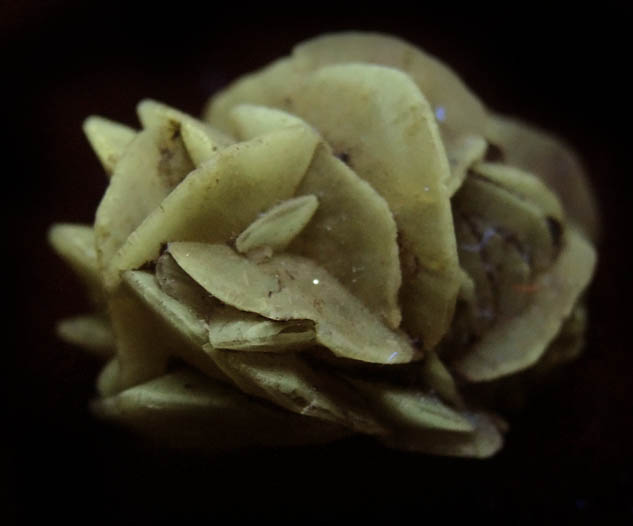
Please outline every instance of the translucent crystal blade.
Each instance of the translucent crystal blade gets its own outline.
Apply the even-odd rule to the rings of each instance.
[[[97,116],[91,116],[84,121],[83,128],[84,132],[107,174],[111,175],[114,171],[116,165],[126,149],[135,137],[137,132],[133,129],[125,125]]]
[[[213,157],[216,152],[234,142],[232,138],[207,124],[187,114],[169,106],[150,99],[145,99],[138,105],[137,110],[140,119],[144,127],[158,129],[165,128],[171,130],[172,135],[181,136],[188,154],[196,167]]]
[[[124,423],[151,438],[178,448],[200,448],[204,450],[222,450],[248,446],[285,445],[328,442],[349,434],[343,427],[266,406],[232,388],[213,381],[190,370],[182,370],[165,375],[145,383],[130,388],[96,403],[94,409],[98,415]]]
[[[570,219],[591,239],[596,240],[600,229],[599,213],[589,179],[576,155],[561,142],[548,133],[507,117],[491,114],[486,123],[486,138],[500,149],[505,163],[521,168],[541,178],[559,197]]]
[[[224,372],[246,393],[269,400],[292,412],[316,418],[341,425],[362,432],[374,434],[384,431],[382,427],[375,421],[361,397],[348,384],[325,372],[320,372],[312,368],[300,357],[294,354],[276,355],[265,353],[245,353],[209,349],[209,353]]]
[[[409,451],[414,451],[447,456],[488,458],[500,450],[503,444],[503,437],[492,418],[482,413],[475,413],[469,416],[471,421],[475,427],[475,431],[470,433],[441,431],[403,432],[384,438],[383,441],[386,445]]]
[[[368,382],[355,379],[350,381],[370,400],[372,405],[378,411],[380,416],[397,427],[408,429],[428,429],[469,432],[474,430],[473,426],[464,416],[449,407],[436,397],[430,395],[419,389],[398,387],[374,382]]]
[[[91,297],[96,303],[103,303],[102,287],[95,246],[95,236],[94,229],[88,225],[62,223],[53,225],[48,232],[48,241],[58,255],[65,260],[86,286]]]
[[[252,250],[264,247],[269,247],[276,252],[280,252],[284,250],[309,222],[318,207],[318,199],[313,195],[305,195],[281,202],[265,212],[246,228],[237,238],[235,242],[236,249],[240,252],[245,254]]]
[[[324,270],[308,260],[294,255],[280,255],[259,264],[237,254],[227,246],[182,242],[169,244],[168,250],[182,268],[211,294],[223,302],[244,311],[253,312],[274,320],[305,319],[315,321],[317,341],[339,356],[372,363],[407,363],[421,357],[403,334],[388,329],[353,296]]]
[[[79,346],[101,357],[107,357],[112,355],[115,350],[115,344],[113,332],[109,322],[104,316],[94,315],[85,315],[65,319],[60,321],[57,326],[57,334],[63,340],[71,344]]]
[[[594,270],[596,256],[592,246],[573,230],[569,230],[565,245],[559,257],[550,270],[541,274],[536,280],[531,304],[522,314],[507,322],[494,327],[462,358],[454,364],[459,373],[471,381],[483,381],[490,380],[522,370],[534,364],[542,355],[549,344],[559,331],[563,322],[571,312],[579,296],[589,282]]]
[[[97,210],[95,222],[95,231],[98,257],[101,269],[106,269],[110,264],[111,259],[132,233],[194,167],[179,136],[172,136],[166,129],[145,129],[136,136],[117,165],[107,190]]]
[[[290,352],[299,350],[315,343],[314,323],[306,320],[274,321],[249,313],[244,312],[228,307],[216,311],[208,320],[209,334],[209,342],[213,348],[220,349],[267,352]]]

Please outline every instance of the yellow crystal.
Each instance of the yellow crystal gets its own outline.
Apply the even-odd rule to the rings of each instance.
[[[500,450],[506,426],[479,390],[479,382],[512,390],[512,375],[529,370],[539,377],[578,355],[587,318],[582,296],[594,272],[599,221],[588,180],[573,153],[551,136],[489,111],[449,67],[398,38],[374,33],[351,32],[322,36],[296,46],[290,55],[240,79],[212,97],[200,119],[148,98],[138,105],[140,131],[95,115],[87,119],[83,129],[110,179],[93,225],[57,224],[50,229],[49,243],[80,277],[94,302],[94,313],[60,321],[59,336],[108,360],[98,379],[95,412],[174,446],[223,449],[247,445],[281,445],[325,442],[364,432],[387,446],[433,454],[486,457]],[[490,151],[502,156],[490,163]]]

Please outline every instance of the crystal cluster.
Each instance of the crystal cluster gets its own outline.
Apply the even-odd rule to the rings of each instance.
[[[97,413],[180,447],[232,448],[245,445],[281,445],[329,441],[354,433],[370,434],[388,446],[437,454],[484,457],[499,450],[506,425],[491,406],[490,388],[512,389],[512,378],[552,368],[576,356],[582,345],[585,317],[581,299],[594,271],[597,216],[586,178],[573,155],[548,135],[488,111],[453,72],[432,57],[396,38],[376,34],[346,33],[320,37],[297,46],[291,55],[239,80],[211,98],[201,120],[149,99],[138,104],[140,131],[95,116],[87,119],[84,130],[110,178],[92,226],[59,224],[50,229],[50,243],[84,281],[94,302],[95,313],[62,321],[58,331],[63,338],[97,352],[108,360],[98,380]]]

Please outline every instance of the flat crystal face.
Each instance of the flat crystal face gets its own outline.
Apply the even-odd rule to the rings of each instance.
[[[50,231],[50,244],[78,274],[94,303],[94,312],[59,322],[59,336],[108,360],[97,382],[96,413],[181,447],[227,449],[241,446],[321,443],[358,433],[370,435],[389,447],[441,455],[488,457],[501,448],[506,427],[485,391],[524,389],[514,378],[542,377],[579,354],[587,318],[582,299],[594,271],[598,219],[586,177],[574,155],[549,135],[488,111],[456,74],[435,58],[394,37],[371,33],[342,33],[319,37],[296,46],[290,55],[240,79],[212,97],[200,119],[150,99],[138,104],[139,131],[101,117],[88,117],[83,128],[110,181],[92,225],[56,224]]]

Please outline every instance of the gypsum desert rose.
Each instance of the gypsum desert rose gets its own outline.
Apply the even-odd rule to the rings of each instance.
[[[60,321],[60,337],[108,360],[97,381],[96,413],[174,446],[222,449],[256,445],[284,445],[326,442],[357,433],[370,435],[390,447],[443,455],[486,457],[500,450],[507,425],[496,412],[496,398],[525,390],[526,376],[539,379],[579,354],[586,320],[582,297],[594,270],[598,219],[588,182],[575,156],[549,135],[489,111],[455,74],[436,59],[396,38],[379,34],[346,33],[323,36],[298,45],[289,56],[242,78],[211,98],[201,120],[149,99],[138,104],[139,130],[98,117],[87,118],[84,129],[110,180],[93,225],[57,224],[49,232],[50,243],[83,280],[94,304],[94,313]]]

